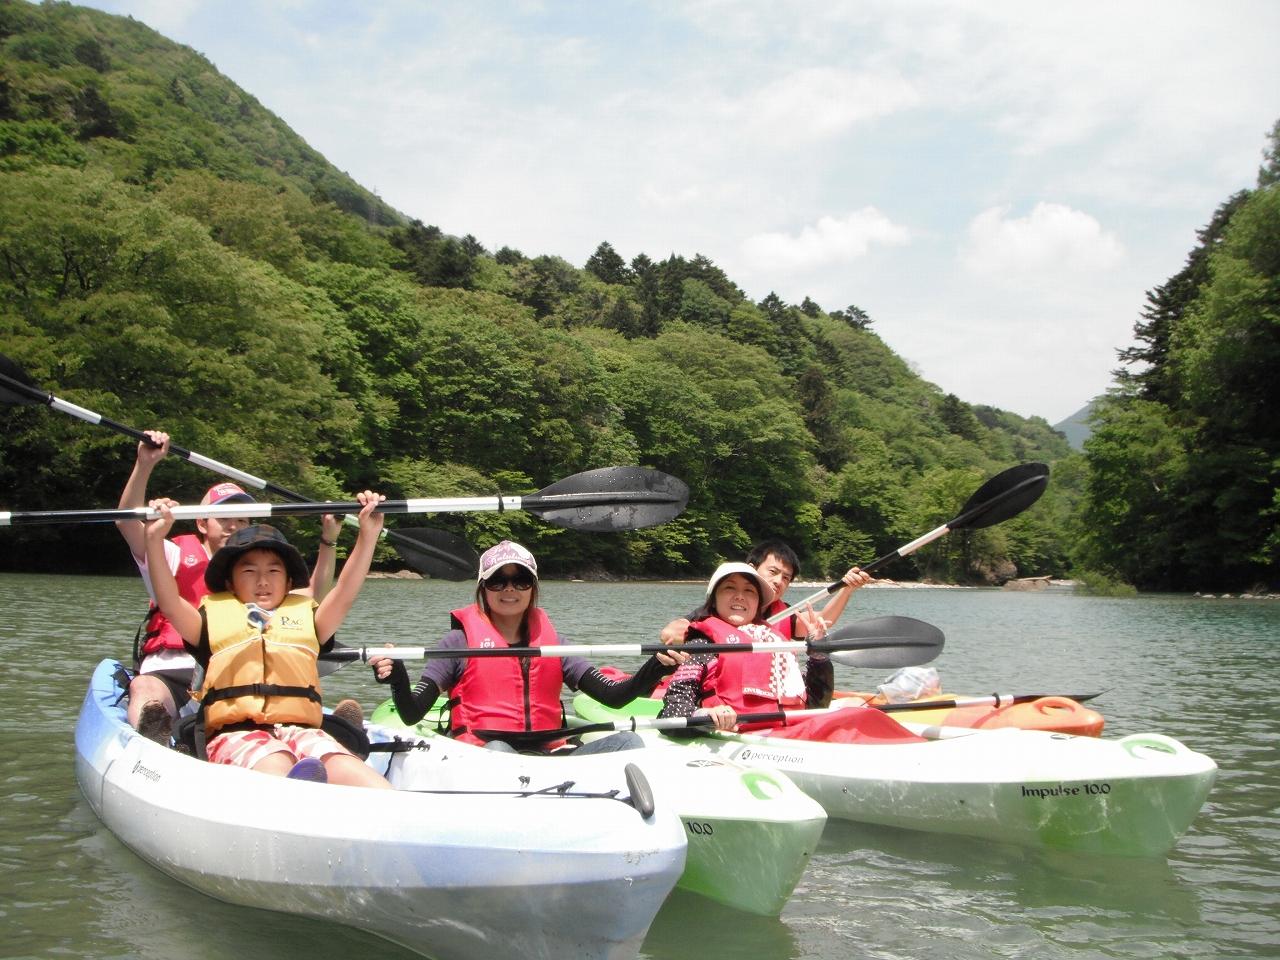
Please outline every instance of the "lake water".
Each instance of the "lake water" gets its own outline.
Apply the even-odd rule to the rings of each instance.
[[[1213,757],[1222,769],[1206,808],[1168,859],[1115,860],[831,821],[799,887],[778,921],[750,917],[677,890],[658,915],[641,955],[692,960],[815,958],[1033,957],[1038,958],[1279,956],[1280,945],[1280,601],[1208,600],[1174,596],[1118,600],[980,590],[866,590],[852,600],[845,621],[885,614],[911,615],[938,625],[948,638],[937,664],[948,692],[1107,693],[1092,704],[1107,717],[1108,738],[1148,730],[1168,734]],[[126,850],[98,821],[76,787],[72,732],[91,669],[104,657],[127,659],[145,595],[135,579],[0,575],[0,957],[293,958],[343,960],[372,956],[406,960],[414,955],[378,938],[339,926],[222,904],[175,884]],[[561,632],[577,641],[650,642],[664,622],[698,602],[702,588],[687,584],[592,584],[544,583],[543,603]],[[470,600],[467,584],[370,580],[340,635],[345,643],[433,643],[447,626],[447,611]],[[326,702],[354,696],[370,711],[384,696],[365,668],[351,665],[325,680]],[[880,675],[838,668],[838,686],[867,689],[883,679]]]

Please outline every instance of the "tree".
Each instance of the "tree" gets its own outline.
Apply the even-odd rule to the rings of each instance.
[[[1263,150],[1264,163],[1259,169],[1256,186],[1260,189],[1270,187],[1280,181],[1280,120],[1277,120],[1268,135],[1269,145]]]
[[[1095,415],[1095,434],[1084,446],[1090,471],[1078,518],[1083,536],[1082,560],[1107,573],[1114,571],[1141,587],[1170,589],[1239,588],[1275,581],[1280,562],[1280,384],[1274,370],[1280,367],[1280,190],[1273,186],[1235,195],[1217,210],[1181,272],[1153,293],[1135,334],[1145,345],[1122,353],[1122,360],[1148,362],[1150,367],[1134,375],[1118,374],[1119,387]]]
[[[482,253],[484,248],[473,237],[469,237],[470,243],[445,236],[439,227],[425,225],[419,220],[414,220],[406,227],[396,227],[389,231],[388,239],[392,246],[404,252],[410,269],[424,286],[468,288],[478,268],[476,263],[477,253],[467,251],[478,247]]]
[[[622,284],[629,283],[632,278],[632,271],[627,267],[626,262],[607,241],[601,243],[593,254],[586,262],[585,269],[607,284]]]
[[[1164,284],[1147,293],[1147,304],[1134,328],[1134,339],[1144,345],[1125,348],[1119,352],[1120,361],[1126,365],[1147,364],[1144,368],[1135,371],[1120,369],[1115,374],[1119,384],[1137,389],[1145,398],[1167,403],[1176,400],[1178,389],[1169,379],[1167,363],[1172,333],[1181,322],[1186,309],[1195,301],[1201,287],[1209,278],[1209,256],[1220,244],[1235,212],[1248,200],[1249,191],[1239,191],[1217,208],[1209,223],[1197,233],[1199,243],[1191,252],[1183,269]]]
[[[843,311],[837,310],[829,315],[846,323],[854,330],[867,330],[873,322],[867,313],[855,305],[851,304]]]

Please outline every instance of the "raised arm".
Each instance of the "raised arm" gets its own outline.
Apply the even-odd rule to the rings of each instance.
[[[145,525],[145,548],[151,582],[157,606],[186,642],[192,646],[198,645],[202,629],[202,619],[198,611],[180,595],[176,581],[165,557],[165,538],[174,523],[171,509],[178,502],[165,498],[150,501],[149,506],[161,511],[161,518]]]
[[[359,515],[360,533],[334,588],[324,597],[315,613],[315,623],[318,640],[323,644],[328,641],[337,631],[354,602],[364,582],[383,526],[384,516],[371,511],[386,498],[369,490],[357,495],[357,500],[363,505]]]
[[[167,455],[169,447],[169,435],[158,431],[144,431],[161,446],[155,447],[139,441],[135,464],[118,505],[120,509],[131,509],[145,506],[147,484],[155,465]],[[116,521],[116,526],[128,544],[135,558],[140,561],[146,556],[146,538],[144,524],[139,520]]]
[[[342,521],[333,515],[327,514],[322,516],[322,529],[317,556],[317,561],[308,587],[296,592],[310,596],[318,602],[322,601],[332,588],[336,561],[336,544],[342,528]]]
[[[871,577],[857,567],[853,567],[844,575],[843,580],[846,585],[836,592],[820,612],[822,618],[828,627],[832,626],[840,616],[853,592],[870,582]]]

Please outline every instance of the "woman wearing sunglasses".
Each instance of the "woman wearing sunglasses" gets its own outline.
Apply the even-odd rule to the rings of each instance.
[[[369,661],[379,683],[390,683],[396,709],[404,723],[416,724],[434,705],[442,691],[451,691],[449,733],[457,739],[498,749],[514,749],[504,739],[486,742],[475,734],[476,730],[524,732],[558,729],[564,725],[560,696],[564,683],[616,708],[652,692],[659,680],[689,658],[685,652],[674,650],[653,656],[630,678],[611,681],[582,657],[502,657],[429,660],[418,683],[411,689],[403,661],[371,656]],[[437,645],[443,649],[484,648],[555,645],[562,642],[544,611],[538,607],[537,563],[532,554],[519,544],[504,540],[481,555],[475,604],[451,613],[452,630]],[[625,731],[575,748],[578,754],[615,751],[644,746],[641,737]],[[565,741],[529,748],[538,752],[568,752]],[[518,736],[507,738],[520,745]]]

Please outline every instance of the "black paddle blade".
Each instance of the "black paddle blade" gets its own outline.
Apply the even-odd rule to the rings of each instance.
[[[897,616],[883,616],[862,621],[832,632],[823,639],[810,644],[811,652],[827,654],[833,661],[846,666],[882,669],[921,665],[932,661],[941,653],[945,640],[942,631],[930,624],[913,618]]]
[[[0,375],[37,390],[40,389],[22,367],[6,355],[0,354]],[[0,381],[0,404],[11,406],[27,406],[40,404],[39,400],[13,390]]]
[[[639,529],[659,525],[673,519],[682,512],[688,501],[689,491],[687,485],[679,479],[653,469],[630,466],[614,466],[586,471],[559,481],[531,496],[521,498],[521,508],[550,522],[574,529],[592,532],[606,532]]]
[[[1042,463],[1026,463],[1005,470],[982,485],[966,502],[957,518],[946,524],[952,530],[960,528],[980,529],[998,524],[1019,514],[1036,502],[1044,492],[1049,478],[1049,467]]]
[[[388,531],[388,538],[408,565],[421,574],[434,578],[458,582],[473,578],[478,574],[479,557],[472,547],[463,539],[445,531],[428,528],[409,528]]]
[[[327,660],[322,657],[317,661],[317,669],[320,677],[324,677],[330,675],[345,666],[353,660]],[[342,649],[346,649],[345,645],[335,640],[334,646],[330,652],[332,653]]]

